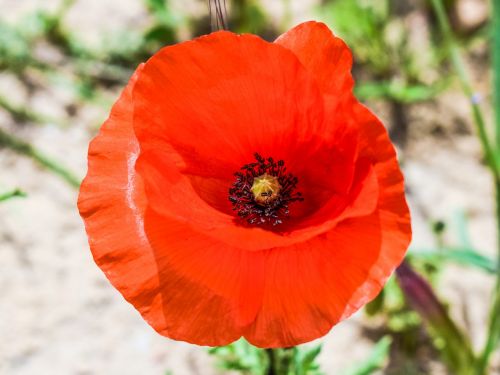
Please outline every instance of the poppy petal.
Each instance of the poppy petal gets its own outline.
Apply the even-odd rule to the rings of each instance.
[[[275,42],[276,43],[292,51],[306,68],[314,77],[321,90],[325,95],[325,99],[327,103],[327,107],[333,110],[336,106],[345,96],[350,94],[354,85],[353,79],[351,75],[352,61],[352,55],[349,48],[342,39],[335,37],[331,31],[324,23],[312,21],[308,21],[298,25],[280,36]]]
[[[204,345],[224,345],[237,339],[243,335],[253,344],[260,347],[283,347],[297,345],[323,335],[341,318],[345,307],[358,287],[365,279],[371,264],[377,257],[380,246],[380,233],[377,214],[344,223],[324,236],[319,236],[307,242],[289,247],[250,252],[236,247],[220,246],[220,242],[193,229],[186,223],[181,223],[158,214],[153,210],[147,210],[145,220],[147,233],[158,265],[164,316],[167,324],[164,334],[172,338]],[[364,231],[362,241],[358,240],[361,227]]]
[[[88,163],[88,173],[81,185],[78,203],[78,207],[85,224],[91,250],[95,261],[113,285],[121,292],[125,299],[134,305],[148,322],[154,322],[155,329],[164,330],[165,323],[161,307],[161,297],[158,292],[159,286],[156,262],[144,232],[143,216],[146,205],[146,199],[141,178],[135,172],[134,165],[139,153],[139,146],[132,129],[132,89],[140,74],[142,67],[140,65],[112,109],[109,117],[89,146]]]
[[[200,231],[230,245],[256,250],[287,245],[309,238],[332,227],[335,223],[335,216],[316,224],[316,232],[311,230],[282,234],[254,227],[250,228],[235,225],[234,214],[230,211],[227,192],[234,179],[232,174],[253,158],[253,152],[285,159],[291,168],[313,157],[325,159],[326,153],[317,153],[323,149],[342,150],[347,156],[343,159],[339,151],[331,153],[336,157],[333,163],[340,161],[348,166],[332,181],[346,181],[339,184],[332,184],[332,189],[345,190],[350,186],[354,171],[352,168],[357,137],[347,134],[343,137],[328,139],[326,129],[333,125],[322,118],[323,100],[315,83],[293,53],[282,47],[249,35],[240,36],[226,32],[217,32],[205,37],[163,49],[145,65],[140,80],[134,89],[134,128],[141,147],[141,153],[136,166],[144,180],[150,206],[160,214],[189,222]],[[329,145],[350,137],[343,148]],[[337,215],[342,212],[334,209],[330,214]],[[324,174],[315,180],[325,181]],[[348,195],[352,201],[356,196]]]
[[[305,67],[316,77],[321,89],[328,95],[336,96],[337,100],[332,99],[327,110],[332,110],[340,121],[345,121],[345,125],[359,130],[359,157],[367,157],[372,160],[380,188],[379,202],[377,209],[381,218],[381,230],[384,237],[379,259],[373,266],[366,281],[352,299],[343,317],[348,316],[379,293],[386,280],[402,260],[411,239],[411,229],[410,216],[404,193],[404,181],[399,167],[395,150],[381,121],[352,96],[353,81],[351,76],[352,56],[348,46],[340,39],[334,36],[325,24],[316,22],[307,22],[296,26],[275,41],[294,52]]]
[[[361,129],[360,157],[372,160],[374,173],[378,182],[377,210],[369,216],[348,218],[338,224],[330,231],[303,243],[272,252],[265,266],[266,276],[263,303],[255,322],[244,336],[256,346],[269,347],[290,346],[309,341],[327,333],[333,325],[346,318],[372,299],[379,293],[387,279],[402,260],[411,239],[411,224],[409,212],[404,195],[404,181],[398,165],[395,151],[381,122],[362,105],[354,100],[346,104],[344,111],[351,111],[351,116]],[[264,332],[273,332],[274,341],[264,337]]]
[[[158,332],[169,337],[202,345],[224,345],[243,336],[258,347],[288,347],[318,338],[375,296],[404,255],[411,237],[410,218],[404,195],[404,185],[394,149],[381,122],[352,96],[351,55],[348,48],[321,23],[308,22],[289,31],[272,44],[253,36],[219,32],[189,42],[165,48],[138,69],[89,149],[89,171],[81,189],[78,206],[85,223],[94,259],[113,284]],[[302,178],[305,204],[280,231],[241,226],[236,220],[226,197],[235,172],[253,159],[254,152],[286,161],[291,170]]]
[[[270,250],[265,265],[266,274],[263,303],[255,322],[244,334],[248,341],[259,347],[286,347],[300,344],[325,335],[343,316],[344,310],[355,292],[364,281],[371,266],[376,260],[380,251],[380,230],[378,214],[372,215],[345,221],[337,226],[334,230],[303,243],[289,247]]]
[[[252,323],[262,303],[264,274],[264,252],[251,252],[234,247],[221,246],[220,242],[202,233],[196,231],[189,225],[158,214],[153,209],[147,209],[145,219],[146,229],[158,266],[163,305],[162,310],[167,324],[165,332],[169,337],[202,345],[218,346],[227,344],[241,337],[245,327]]]
[[[380,254],[377,260],[373,265],[365,282],[352,297],[347,309],[344,313],[343,318],[347,317],[378,295],[386,281],[403,259],[412,237],[410,212],[405,197],[404,179],[398,164],[396,152],[390,140],[387,132],[381,121],[364,106],[354,99],[351,103],[353,116],[362,133],[361,142],[362,155],[375,161],[374,168],[376,172],[380,190],[377,210],[380,220],[381,233],[382,237]]]
[[[175,168],[171,163],[171,158],[161,149],[142,152],[137,164],[143,178],[148,196],[148,203],[151,208],[165,217],[189,223],[199,232],[203,233],[227,245],[253,251],[263,250],[269,248],[287,246],[304,241],[332,229],[339,221],[349,218],[368,215],[376,208],[378,189],[376,177],[369,165],[359,169],[360,173],[352,190],[346,196],[334,197],[319,211],[309,219],[289,232],[276,232],[258,227],[247,227],[235,224],[234,216],[218,211],[211,207],[197,195],[188,178]]]
[[[292,52],[282,47],[249,34],[241,35],[221,31],[187,42],[164,48],[146,63],[140,80],[134,89],[134,128],[142,150],[164,147],[175,152],[179,158],[176,162],[185,170],[187,174],[233,180],[232,174],[254,159],[254,153],[285,160],[292,165],[298,157],[296,150],[315,150],[324,139],[320,136],[329,125],[323,117],[323,98],[316,84]]]

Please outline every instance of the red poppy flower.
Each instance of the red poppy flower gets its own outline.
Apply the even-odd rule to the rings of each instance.
[[[136,71],[89,149],[89,170],[81,188],[78,206],[85,223],[94,259],[112,283],[156,331],[168,337],[202,345],[225,345],[243,336],[258,347],[289,347],[320,337],[377,295],[388,277],[403,258],[411,236],[410,219],[404,195],[403,181],[394,149],[381,122],[354,98],[350,50],[321,23],[310,22],[299,25],[271,44],[253,35],[238,35],[223,31],[162,49]]]

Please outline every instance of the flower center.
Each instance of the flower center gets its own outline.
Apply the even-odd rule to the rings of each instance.
[[[282,224],[284,219],[289,216],[289,205],[295,201],[304,201],[300,192],[294,192],[298,181],[296,177],[286,171],[283,160],[275,161],[270,157],[266,159],[255,153],[256,162],[250,163],[243,166],[240,171],[235,173],[236,179],[229,191],[229,199],[232,204],[234,211],[237,211],[239,217],[245,220],[250,224],[259,225],[270,224],[274,226]]]
[[[254,196],[255,202],[260,205],[266,206],[267,205],[278,198],[281,187],[277,177],[276,177],[266,173],[258,177],[254,178],[251,190]]]

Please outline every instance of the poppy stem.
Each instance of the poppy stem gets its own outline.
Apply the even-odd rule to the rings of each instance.
[[[293,366],[292,362],[294,354],[294,347],[286,347],[288,348],[267,349],[265,350],[268,357],[268,367],[266,375],[286,375],[290,374]]]
[[[266,353],[268,357],[268,369],[266,375],[278,375],[276,367],[276,358],[275,354],[274,349],[265,349]]]

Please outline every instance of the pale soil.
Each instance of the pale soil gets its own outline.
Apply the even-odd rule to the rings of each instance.
[[[204,348],[166,339],[156,334],[108,283],[91,258],[82,223],[75,206],[77,193],[57,177],[35,166],[32,161],[5,150],[0,150],[0,192],[18,185],[29,194],[27,198],[13,200],[0,204],[0,374],[17,375],[101,375],[163,374],[170,369],[174,375],[193,374],[211,375],[216,373]],[[450,219],[457,210],[465,210],[469,216],[473,241],[485,254],[493,255],[495,234],[491,183],[488,173],[480,163],[480,147],[472,133],[466,102],[456,89],[435,103],[413,106],[409,111],[409,137],[407,149],[401,153],[414,221],[414,247],[430,247],[434,242],[427,223],[429,219]],[[50,155],[61,160],[81,177],[85,174],[87,145],[97,126],[105,117],[108,109],[85,104],[67,127],[56,126],[15,125],[7,114],[0,111],[0,125],[14,131]],[[451,302],[453,315],[469,331],[477,348],[483,343],[492,279],[479,272],[451,266],[446,272],[440,293]],[[68,25],[91,43],[99,43],[99,36],[104,33],[146,22],[139,0],[80,0],[69,14]],[[323,339],[324,349],[319,359],[326,374],[334,374],[366,358],[373,343],[362,334],[362,327],[373,326],[359,313],[351,319],[337,326]],[[13,99],[56,117],[65,116],[64,106],[71,101],[64,89],[50,86],[30,97],[14,78],[0,71],[0,91]],[[1,18],[12,20],[24,12],[40,6],[52,8],[57,1],[0,0]],[[304,2],[292,1],[293,17],[296,21],[308,18]],[[283,9],[273,0],[268,5],[278,22]],[[191,6],[193,12],[202,12],[203,8],[193,0],[188,3],[176,2],[176,6]],[[433,362],[428,371],[433,374],[445,373],[441,366]],[[375,112],[384,118],[388,118],[385,106],[374,105]],[[464,123],[465,131],[456,130],[457,123]],[[111,101],[118,92],[107,95]],[[436,126],[441,129],[438,135],[434,135]]]

